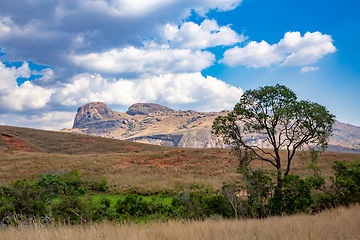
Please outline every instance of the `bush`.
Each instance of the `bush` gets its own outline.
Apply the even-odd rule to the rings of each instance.
[[[348,206],[352,203],[356,203],[360,202],[360,161],[358,160],[352,163],[348,163],[345,161],[335,161],[333,167],[336,171],[334,175],[330,177],[331,184],[330,188],[327,188],[324,181],[316,185],[316,188],[322,192],[315,197],[317,197],[316,210],[327,209],[344,205]]]
[[[88,185],[88,189],[92,191],[99,192],[106,192],[108,188],[107,184],[108,180],[105,178],[103,178],[98,181],[89,182]]]
[[[94,221],[111,220],[115,219],[116,215],[116,213],[110,206],[110,200],[107,198],[102,197],[100,200],[96,205],[94,211],[92,215],[92,220]]]
[[[12,210],[13,208],[15,213],[27,216],[43,216],[49,213],[48,207],[53,195],[51,194],[47,196],[45,188],[40,187],[33,183],[22,180],[17,180],[11,184],[7,196],[8,203],[12,205]]]
[[[39,193],[45,195],[43,196],[52,199],[58,197],[59,195],[63,195],[67,189],[67,184],[64,182],[62,180],[58,175],[54,175],[54,174],[49,173],[44,175],[43,175],[40,180],[36,183],[36,186],[40,192]]]
[[[70,172],[66,173],[61,176],[62,181],[67,185],[67,194],[70,195],[81,195],[85,194],[85,190],[84,187],[81,186],[83,185],[82,174],[81,176],[78,170],[71,170]]]
[[[315,201],[311,194],[312,184],[310,181],[302,179],[297,175],[288,175],[283,178],[283,187],[277,190],[274,195],[269,201],[269,207],[272,214],[282,214],[280,213],[292,214],[304,211],[310,207]]]
[[[224,196],[220,195],[210,195],[207,193],[203,193],[199,191],[194,191],[192,192],[183,192],[175,196],[171,204],[177,216],[180,217],[190,219],[203,219],[210,216],[214,215],[218,215],[226,217],[232,216],[230,204],[226,200]]]
[[[260,170],[251,170],[245,166],[242,171],[243,177],[245,184],[245,190],[247,197],[246,201],[242,201],[242,214],[249,217],[265,217],[269,215],[269,211],[267,206],[269,198],[271,198],[274,191],[274,184],[271,172]]]
[[[135,194],[128,194],[125,199],[118,199],[118,200],[115,207],[117,213],[127,216],[143,216],[151,213],[150,209],[149,208],[149,203],[146,201],[141,197]]]
[[[81,198],[77,196],[63,196],[60,200],[53,202],[51,208],[52,212],[52,216],[58,221],[66,221],[72,224],[90,222],[92,219],[92,214],[95,207],[93,203],[90,198]]]

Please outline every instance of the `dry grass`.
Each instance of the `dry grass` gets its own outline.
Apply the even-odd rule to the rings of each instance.
[[[116,193],[125,193],[133,189],[143,194],[151,194],[165,190],[170,193],[185,190],[194,182],[205,185],[211,185],[213,190],[219,189],[224,182],[229,183],[240,180],[240,176],[236,172],[238,161],[233,155],[229,153],[229,149],[198,149],[165,147],[117,140],[83,135],[45,131],[4,126],[0,126],[0,134],[12,137],[12,142],[7,141],[8,137],[0,137],[0,183],[8,184],[17,179],[29,179],[32,174],[61,173],[76,169],[92,178],[99,178],[104,177],[108,178],[111,192]],[[329,176],[335,172],[330,168],[335,160],[343,160],[352,161],[360,158],[360,154],[349,154],[325,152],[320,157],[319,166],[322,170],[322,175]],[[307,163],[302,161],[298,155],[293,160],[291,172],[305,177],[309,172],[306,168]],[[258,168],[271,169],[268,163],[254,162],[253,166]],[[21,147],[32,146],[38,152],[22,152]],[[14,150],[13,146],[20,147],[20,149]],[[17,145],[17,140],[22,143]],[[285,152],[280,153],[285,157]]]
[[[30,226],[10,227],[0,230],[0,239],[20,239],[24,240],[43,239],[82,239],[86,240],[97,239],[129,239],[133,240],[142,239],[152,240],[171,239],[177,240],[184,239],[244,239],[248,240],[257,239],[272,239],[277,240],[300,239],[324,239],[328,240],[351,239],[360,239],[360,206],[353,206],[349,208],[340,208],[330,211],[326,211],[316,215],[302,215],[279,217],[273,217],[262,220],[255,219],[239,220],[210,219],[203,221],[171,221],[167,223],[127,224],[118,224],[106,223],[94,224],[86,226],[75,226],[45,227],[40,224],[34,224]]]

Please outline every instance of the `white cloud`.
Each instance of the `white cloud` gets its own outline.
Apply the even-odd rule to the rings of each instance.
[[[150,44],[141,48],[129,47],[125,47],[121,49],[114,49],[100,53],[92,53],[84,55],[74,55],[69,57],[74,64],[87,70],[96,72],[117,74],[122,73],[150,73],[154,74],[169,73],[196,72],[200,71],[212,65],[216,57],[211,52],[197,50],[196,52],[189,49],[172,49],[165,45]]]
[[[0,33],[5,34],[9,32],[10,32],[11,28],[9,25],[11,25],[12,22],[11,21],[9,17],[6,17],[0,20]]]
[[[252,41],[242,48],[237,46],[233,48],[228,50],[224,54],[224,58],[220,61],[226,64],[232,66],[243,65],[250,66],[255,68],[260,67],[268,67],[273,64],[278,63],[283,59],[281,55],[276,51],[276,46],[270,45],[264,41],[259,43]]]
[[[182,107],[206,110],[213,110],[213,111],[233,108],[234,104],[238,101],[242,93],[242,89],[231,86],[220,80],[212,77],[204,77],[199,73],[188,73],[184,74],[165,74],[158,76],[153,76],[146,78],[133,81],[122,79],[117,80],[104,78],[99,75],[81,74],[74,77],[72,83],[66,84],[53,95],[53,99],[59,104],[77,107],[88,102],[101,101],[114,105],[129,106],[134,103],[139,102],[156,102],[171,107]]]
[[[167,23],[176,25],[189,16],[194,11],[200,14],[206,14],[209,10],[226,11],[233,9],[240,4],[241,0],[159,0],[59,0],[55,1],[22,1],[21,6],[15,1],[0,1],[0,47],[8,53],[4,58],[8,61],[15,61],[22,59],[39,62],[48,66],[60,66],[66,68],[72,67],[65,55],[72,53],[76,55],[94,52],[106,52],[109,48],[120,49],[124,46],[137,46],[144,39],[157,38],[161,35],[158,31],[159,27]]]
[[[239,5],[243,0],[195,0],[189,1],[185,0],[171,0],[173,1],[165,0],[101,0],[93,1],[73,0],[71,4],[65,0],[65,4],[59,5],[58,14],[64,14],[68,12],[76,6],[80,9],[91,12],[103,13],[109,15],[125,17],[137,17],[145,15],[157,13],[158,14],[164,14],[163,11],[174,11],[177,7],[178,11],[184,11],[184,14],[188,14],[191,9],[195,10],[198,14],[203,15],[207,13],[211,9],[216,9],[220,11],[228,11],[233,9]]]
[[[71,128],[73,124],[74,118],[77,112],[57,111],[48,112],[42,113],[38,115],[25,115],[16,113],[0,114],[0,124],[3,125],[7,124],[12,126],[27,127],[48,130],[59,130],[65,128]]]
[[[332,42],[331,36],[317,32],[312,33],[308,32],[302,37],[299,32],[289,32],[285,34],[284,39],[281,40],[278,45],[278,49],[290,54],[287,56],[282,64],[283,66],[288,65],[297,66],[301,66],[314,63],[320,60],[326,54],[335,52],[336,49]]]
[[[59,83],[50,87],[41,87],[35,83],[53,77],[52,69],[45,69],[39,72],[33,72],[45,74],[42,78],[32,82],[26,81],[19,86],[16,82],[17,77],[29,77],[32,73],[25,61],[20,68],[8,67],[0,62],[0,85],[1,89],[0,98],[0,120],[2,124],[32,127],[48,129],[58,129],[69,126],[69,121],[74,117],[73,110],[86,103],[96,101],[102,101],[114,106],[127,107],[136,102],[154,102],[178,109],[193,109],[201,111],[216,111],[226,109],[231,109],[241,96],[242,90],[210,76],[203,77],[200,72],[194,73],[172,73],[156,75],[151,75],[137,79],[123,79],[105,78],[98,74],[91,74],[87,73],[79,74],[71,78],[68,83]],[[69,109],[69,113],[60,109]]]
[[[307,66],[301,68],[300,73],[306,73],[311,71],[315,71],[319,70],[319,67]]]
[[[51,94],[55,91],[51,89],[47,89],[37,86],[27,80],[18,87],[16,80],[19,77],[29,78],[31,74],[31,71],[28,66],[28,62],[24,62],[22,66],[18,68],[12,67],[7,67],[2,63],[0,62],[0,108],[1,111],[19,111],[37,109],[43,108],[49,102]]]
[[[287,32],[281,41],[277,44],[270,45],[264,41],[260,42],[260,43],[252,41],[244,47],[235,47],[226,51],[222,60],[222,62],[231,66],[244,65],[251,67],[268,67],[274,64],[279,64],[282,66],[292,65],[290,66],[302,66],[318,62],[324,56],[335,51],[336,49],[332,42],[331,36],[317,32],[312,33],[308,32],[302,37],[299,32]]]
[[[224,26],[220,27],[215,20],[206,19],[199,25],[192,22],[184,22],[180,28],[176,25],[167,24],[162,32],[164,40],[168,42],[172,46],[182,48],[200,49],[204,49],[209,47],[213,47],[221,45],[225,46],[232,45],[236,43],[242,42],[246,39],[243,35],[239,35],[228,26]]]

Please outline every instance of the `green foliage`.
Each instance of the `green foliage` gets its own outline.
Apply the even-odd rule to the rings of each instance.
[[[193,219],[202,219],[214,215],[219,215],[224,217],[228,217],[232,215],[231,212],[231,206],[226,200],[224,196],[216,194],[217,195],[211,195],[207,193],[204,193],[200,191],[194,191],[190,192],[183,192],[175,196],[171,204],[175,211],[177,216],[182,218]]]
[[[331,184],[330,188],[327,188],[324,181],[319,180],[315,187],[323,193],[317,195],[317,201],[316,208],[319,210],[331,208],[343,205],[348,206],[353,203],[360,203],[360,162],[358,159],[356,162],[350,163],[343,161],[335,161],[333,167],[336,171],[334,175],[330,177]]]
[[[135,194],[128,194],[125,199],[119,199],[116,204],[115,209],[116,207],[116,212],[122,215],[131,216],[142,216],[151,213],[151,212],[149,208],[149,203],[146,201],[141,197]]]
[[[254,170],[254,171],[249,168],[245,167],[242,171],[243,177],[245,184],[245,190],[247,194],[247,200],[243,206],[243,215],[251,217],[263,217],[268,216],[269,212],[267,208],[267,204],[268,200],[272,195],[274,191],[274,184],[271,172],[266,171],[262,170]]]
[[[44,215],[48,213],[48,207],[50,200],[51,202],[51,197],[55,195],[49,194],[48,196],[46,189],[37,187],[37,184],[23,180],[17,180],[11,184],[8,192],[6,196],[8,203],[16,214],[22,214],[30,216],[39,216]]]
[[[232,112],[225,116],[220,116],[216,118],[212,125],[213,133],[224,141],[224,143],[234,147],[240,160],[241,158],[241,148],[249,149],[254,155],[254,159],[260,160],[271,164],[278,172],[278,181],[280,182],[283,176],[289,175],[291,163],[296,151],[306,145],[315,146],[323,149],[327,144],[327,140],[331,133],[335,118],[324,106],[308,101],[298,101],[295,93],[287,87],[278,84],[274,86],[267,86],[252,90],[247,90],[242,96]],[[271,151],[261,148],[250,139],[255,134],[272,147]],[[287,163],[285,171],[282,170],[279,151],[281,149],[287,149]]]
[[[343,205],[347,206],[351,203],[360,202],[360,160],[353,163],[348,163],[344,161],[336,161],[333,167],[336,170],[335,177],[331,178],[335,189],[336,189],[337,201]]]
[[[61,176],[62,181],[66,184],[68,193],[66,194],[73,195],[81,195],[85,194],[85,190],[83,186],[82,188],[83,183],[82,176],[78,170],[71,170],[71,171],[66,173]]]
[[[43,191],[39,193],[42,194],[46,196],[50,199],[56,198],[60,195],[65,194],[63,193],[67,190],[68,186],[60,177],[60,176],[50,173],[43,175],[39,181],[36,184],[38,191]]]
[[[91,219],[92,212],[97,207],[91,205],[89,201],[85,201],[77,196],[84,195],[86,191],[106,191],[107,187],[107,179],[101,179],[98,181],[93,181],[91,186],[84,185],[82,177],[76,169],[61,176],[50,173],[43,175],[36,181],[34,176],[31,181],[21,180],[16,180],[8,186],[0,186],[0,220],[5,224],[8,218],[14,214],[21,215],[26,218],[37,217],[43,218],[46,216],[53,216],[58,220],[65,220],[65,218],[74,223],[80,221]],[[104,212],[103,206],[100,203],[97,217],[101,211]]]
[[[312,183],[311,181],[302,179],[297,175],[286,175],[283,180],[283,189],[276,189],[274,196],[269,200],[269,207],[272,214],[279,214],[284,213],[289,214],[293,214],[306,211],[315,201],[315,200],[311,193]]]
[[[63,196],[60,200],[53,203],[51,207],[52,212],[52,216],[58,221],[66,221],[71,224],[80,223],[90,222],[92,218],[92,212],[94,209],[94,205],[90,198],[81,198],[78,196],[71,195],[69,196]]]
[[[99,202],[97,203],[93,212],[92,219],[93,221],[112,220],[116,218],[116,213],[114,209],[110,207],[110,199],[106,198],[101,198]]]
[[[82,196],[80,195],[94,191],[104,191],[107,187],[107,179],[102,179],[98,181],[85,181],[78,171],[72,171],[60,176],[53,174],[46,174],[28,181],[24,180],[16,180],[8,186],[0,186],[0,224],[11,224],[18,214],[27,219],[32,218],[47,219],[52,218],[57,221],[75,224],[97,221],[121,219],[139,221],[147,221],[151,219],[167,219],[172,218],[195,219],[202,219],[212,216],[220,216],[228,218],[249,217],[266,217],[270,215],[293,214],[310,210],[314,211],[344,205],[349,205],[360,201],[360,161],[349,163],[342,161],[336,161],[333,167],[336,172],[334,176],[330,178],[332,185],[326,189],[324,178],[316,171],[305,180],[296,175],[287,175],[282,178],[281,187],[274,179],[278,176],[276,171],[252,170],[246,165],[239,169],[243,176],[243,183],[226,184],[215,194],[210,194],[209,186],[195,183],[191,184],[190,191],[177,194],[172,199],[171,204],[164,204],[164,200],[169,198],[164,191],[157,196],[149,197],[142,197],[135,194],[130,194],[117,200],[115,206],[111,205],[110,197],[103,197],[93,201],[88,195]],[[315,199],[312,193],[312,188],[316,189]],[[251,159],[250,155],[244,154],[246,158]],[[316,164],[316,155],[312,161]]]
[[[106,192],[108,188],[107,184],[108,180],[106,178],[102,178],[98,181],[94,181],[90,182],[87,183],[88,187],[88,189],[96,192]]]

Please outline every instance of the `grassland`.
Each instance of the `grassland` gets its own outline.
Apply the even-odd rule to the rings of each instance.
[[[240,180],[240,176],[236,172],[238,162],[234,156],[229,153],[229,149],[199,149],[164,147],[90,136],[37,130],[4,126],[0,126],[0,184],[8,184],[17,179],[29,179],[33,175],[52,173],[60,174],[77,168],[85,177],[94,179],[107,178],[110,186],[109,193],[105,195],[114,204],[121,194],[133,192],[143,195],[150,195],[165,191],[171,194],[187,189],[194,182],[213,191],[220,188],[224,182],[229,183]],[[24,225],[4,227],[0,229],[0,239],[141,239],[359,239],[360,233],[360,205],[330,210],[314,215],[301,215],[269,218],[260,220],[253,219],[235,220],[212,218],[201,221],[174,220],[167,222],[153,222],[142,224],[107,222],[77,226],[63,225],[51,225],[45,226],[36,222]],[[327,176],[333,175],[334,171],[331,167],[336,160],[345,160],[351,162],[360,158],[360,154],[349,154],[326,152],[321,155],[318,165],[322,171],[322,175]],[[305,153],[300,152],[293,161],[291,172],[305,177],[310,171],[305,167],[309,164],[301,158]],[[254,162],[252,167],[268,169],[268,165]],[[102,195],[95,195],[93,200],[98,200]],[[164,203],[171,200],[171,198],[165,198]]]
[[[239,180],[240,176],[236,172],[238,162],[234,156],[229,153],[229,149],[200,149],[165,147],[84,135],[46,131],[32,129],[0,126],[0,183],[7,184],[17,179],[28,179],[33,175],[52,173],[60,174],[77,168],[81,173],[90,178],[107,178],[110,193],[119,194],[134,192],[144,195],[148,195],[165,191],[171,194],[177,192],[188,189],[191,184],[195,182],[214,191],[220,188],[224,182],[229,183]],[[319,166],[324,176],[329,176],[334,173],[331,167],[336,160],[343,160],[352,161],[360,158],[360,154],[350,154],[326,152],[320,156]],[[299,153],[293,161],[291,172],[303,176],[310,172],[306,168],[308,162],[301,160]],[[256,162],[252,166],[260,168],[269,168],[269,165]]]
[[[184,221],[156,222],[145,224],[122,224],[104,223],[81,226],[46,226],[36,223],[30,225],[21,225],[17,227],[8,227],[0,230],[0,239],[20,239],[24,240],[47,239],[76,239],[80,240],[105,239],[128,239],[135,240],[142,239],[153,240],[172,239],[176,240],[201,239],[244,239],[248,240],[257,239],[282,240],[299,239],[325,239],[329,240],[350,239],[359,239],[360,233],[360,206],[353,206],[349,208],[340,208],[322,212],[316,215],[302,215],[279,217],[272,217],[265,219],[230,220],[220,219],[209,219],[202,221]]]

